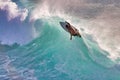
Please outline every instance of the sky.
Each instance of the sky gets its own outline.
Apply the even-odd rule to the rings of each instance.
[[[17,43],[21,44],[25,44],[27,43],[33,39],[32,30],[32,24],[28,21],[27,20],[28,12],[26,8],[22,8],[16,4],[17,3],[10,1],[12,0],[4,0],[0,1],[0,41],[4,44],[12,44],[16,42]]]

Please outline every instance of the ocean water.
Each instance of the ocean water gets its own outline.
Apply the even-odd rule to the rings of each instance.
[[[120,80],[120,47],[119,40],[120,42],[119,31],[120,31],[119,24],[120,19],[119,16],[120,10],[119,3],[120,1],[116,0],[109,0],[111,1],[105,0],[50,0],[13,0],[15,6],[15,4],[19,6],[19,8],[27,8],[24,10],[28,10],[28,14],[26,19],[22,22],[30,22],[31,25],[32,23],[33,31],[34,39],[28,43],[9,51],[0,52],[0,80]],[[77,37],[73,37],[72,41],[71,39],[70,41],[70,34],[63,29],[58,22],[62,21],[66,21],[66,20],[76,27],[78,29],[79,29],[82,36],[82,38]],[[11,5],[11,0],[5,0],[8,1]],[[25,13],[23,9],[23,12],[21,9],[21,12]],[[110,39],[112,35],[113,39]],[[16,8],[15,11],[17,11]],[[20,16],[23,17],[25,16]]]
[[[70,38],[69,33],[68,33],[62,29],[62,28],[59,24],[60,18],[51,18],[53,19],[49,20],[44,19],[43,22],[42,27],[39,28],[39,36],[27,44],[19,47],[16,49],[4,53],[0,53],[0,80],[120,80],[120,66],[114,62],[105,55],[107,55],[107,52],[103,51],[97,44],[97,43],[90,38],[91,37],[85,34],[81,36],[83,37],[81,38],[77,37],[73,37],[73,40],[68,39]],[[39,26],[40,20],[39,20],[34,23],[35,26]],[[106,54],[104,54],[102,53],[106,53]]]

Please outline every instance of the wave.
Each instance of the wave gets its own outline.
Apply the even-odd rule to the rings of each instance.
[[[119,53],[120,55],[120,48],[119,50],[120,44],[117,43],[120,41],[119,34],[119,29],[120,31],[119,25],[120,25],[118,21],[120,20],[119,15],[119,6],[109,6],[112,5],[119,5],[117,1],[98,1],[99,2],[92,0],[91,1],[85,0],[86,1],[80,0],[68,0],[64,1],[54,0],[48,1],[50,0],[41,0],[39,1],[27,0],[21,3],[25,4],[28,9],[30,9],[31,13],[30,18],[31,22],[33,19],[33,21],[38,19],[52,17],[56,16],[68,21],[69,22],[76,26],[78,29],[83,28],[85,33],[86,33],[92,36],[96,42],[97,42],[101,49],[102,49],[108,52],[108,53],[107,57],[111,59],[113,61],[117,63],[119,63],[119,57],[120,59]],[[33,7],[31,9],[31,5],[30,5],[31,3]],[[111,11],[115,12],[115,14],[113,13],[111,13]]]
[[[15,74],[19,74],[19,78],[23,78],[27,80],[29,76],[33,80],[37,79],[38,80],[42,80],[40,79],[47,80],[77,80],[81,79],[83,80],[87,80],[91,79],[94,80],[99,79],[97,80],[115,79],[119,80],[120,78],[118,75],[120,74],[118,67],[114,66],[117,65],[114,63],[108,58],[104,55],[102,54],[101,50],[97,45],[97,43],[91,41],[91,38],[87,35],[82,35],[82,38],[74,37],[73,40],[69,40],[69,33],[68,33],[62,29],[58,22],[62,20],[58,18],[53,18],[48,20],[45,19],[41,22],[45,23],[38,29],[40,33],[39,32],[39,36],[28,44],[20,47],[14,50],[7,53],[8,56],[10,61],[10,66],[14,68]],[[33,24],[39,26],[39,22],[42,20],[39,21],[39,20]],[[12,75],[11,78],[12,80],[14,77],[14,75]],[[112,74],[111,72],[112,70]]]

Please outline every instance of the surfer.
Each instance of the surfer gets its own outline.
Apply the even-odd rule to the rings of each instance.
[[[64,23],[65,23],[63,26],[63,22],[60,22],[61,26],[66,30],[67,28],[67,30],[70,34],[70,40],[72,40],[72,36],[76,36],[81,37],[81,36],[78,29],[77,29],[71,25],[70,26],[70,22],[69,24],[66,20]]]

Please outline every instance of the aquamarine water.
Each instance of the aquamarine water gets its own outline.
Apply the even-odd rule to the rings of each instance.
[[[97,44],[97,43],[91,40],[89,36],[82,36],[82,38],[77,37],[73,37],[73,40],[68,39],[70,38],[69,33],[68,33],[62,29],[62,28],[59,24],[60,19],[55,20],[54,18],[55,22],[53,22],[49,20],[44,20],[42,26],[38,29],[39,33],[39,36],[27,44],[20,47],[11,51],[9,51],[5,53],[0,53],[0,80],[120,80],[120,66],[116,64],[106,57],[108,56],[102,53],[106,51],[101,50]],[[39,20],[34,23],[35,26],[39,26]]]

